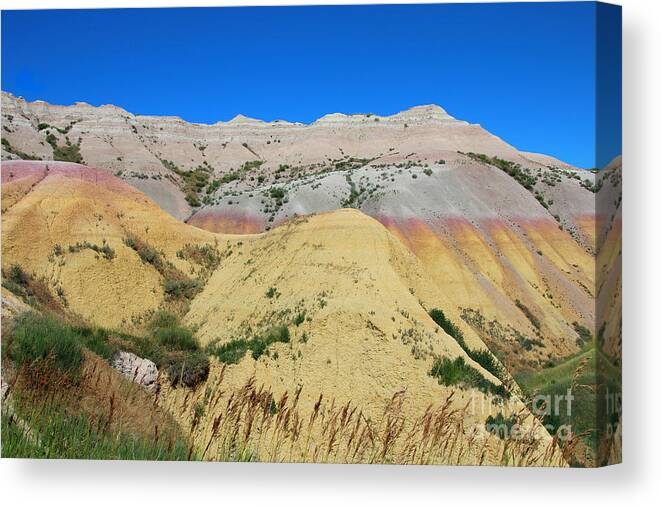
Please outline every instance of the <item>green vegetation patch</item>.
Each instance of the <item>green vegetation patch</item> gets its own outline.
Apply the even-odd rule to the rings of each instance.
[[[256,360],[263,355],[268,353],[268,347],[275,343],[289,343],[290,339],[290,333],[287,326],[282,325],[272,327],[262,335],[255,335],[249,340],[243,338],[232,340],[223,344],[213,344],[208,347],[208,352],[218,358],[219,361],[230,364],[236,364],[241,361],[245,354],[249,349],[252,353],[252,357]]]
[[[504,385],[496,385],[488,380],[476,369],[466,363],[463,357],[458,357],[453,360],[446,357],[440,357],[435,359],[429,375],[437,379],[440,384],[449,386],[456,385],[465,388],[475,388],[487,394],[491,394],[505,398],[509,398],[510,395]]]
[[[173,264],[165,259],[163,254],[135,235],[129,235],[124,239],[124,243],[135,251],[139,256],[142,261],[153,266],[161,275],[163,279],[163,290],[168,300],[191,300],[202,288],[202,284],[200,280],[190,278],[173,265]]]
[[[64,308],[67,304],[60,287],[61,294],[59,300],[52,294],[45,278],[37,278],[35,275],[27,273],[19,264],[14,264],[6,269],[2,268],[2,286],[25,301],[29,305],[39,309],[46,309],[54,312],[60,314],[64,313]]]
[[[541,330],[541,322],[533,312],[525,305],[518,299],[516,299],[515,304],[522,312],[530,322],[537,330]]]
[[[519,164],[498,158],[499,157],[490,157],[486,155],[469,152],[467,155],[474,160],[494,166],[503,171],[513,178],[526,189],[532,191],[534,186],[537,182],[537,178],[531,174],[529,170],[522,168]]]
[[[46,365],[75,378],[80,374],[83,358],[79,336],[71,327],[66,325],[57,318],[29,312],[17,317],[12,330],[7,352],[18,368],[25,367],[29,369]]]
[[[589,344],[593,342],[593,336],[590,330],[576,321],[572,324],[579,337],[576,341],[577,345],[581,348],[586,344]]]
[[[3,137],[1,140],[2,145],[6,151],[17,156],[21,159],[26,160],[41,160],[41,158],[35,155],[28,154],[14,147],[7,138]]]
[[[486,370],[502,381],[506,378],[506,373],[495,357],[487,350],[472,350],[466,343],[463,334],[459,328],[445,316],[444,312],[441,309],[435,308],[429,311],[429,314],[432,319],[437,324],[449,335],[453,337],[466,353],[469,357],[479,364]]]
[[[86,249],[91,250],[101,255],[108,260],[112,260],[115,256],[115,251],[107,244],[105,239],[104,239],[101,246],[91,243],[87,241],[79,242],[73,245],[69,245],[68,248],[69,253],[76,253]],[[55,245],[52,253],[56,256],[62,255],[63,251],[59,245]]]
[[[82,415],[68,415],[62,408],[57,411],[50,409],[46,412],[42,411],[24,419],[33,431],[40,436],[38,440],[28,438],[22,429],[17,426],[9,416],[2,414],[2,458],[113,460],[156,460],[173,461],[195,459],[194,455],[190,454],[188,446],[181,440],[170,442],[165,439],[160,441],[123,432],[113,435],[98,430],[96,425],[91,423],[88,418]]]

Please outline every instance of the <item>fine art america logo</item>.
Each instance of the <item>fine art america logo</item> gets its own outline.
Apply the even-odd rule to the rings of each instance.
[[[572,417],[572,406],[576,398],[569,387],[564,394],[538,394],[533,397],[530,403],[530,411],[547,431],[561,441],[570,441],[574,436],[571,423]],[[483,425],[477,424],[474,431],[478,432],[494,434],[504,439],[520,440],[533,438],[534,434],[528,425],[521,424],[527,415],[521,408],[520,402],[514,397],[503,401],[503,409],[497,417],[489,416]],[[607,423],[604,429],[607,438],[612,438],[618,428],[622,407],[622,399],[621,392],[612,392],[607,389],[603,397],[605,408]],[[472,395],[470,403],[471,414],[483,414],[489,409],[484,397]],[[511,414],[507,418],[503,413]]]

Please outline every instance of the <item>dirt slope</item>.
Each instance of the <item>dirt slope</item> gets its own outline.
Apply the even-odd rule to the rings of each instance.
[[[453,358],[460,356],[494,384],[500,382],[468,357],[460,345],[433,322],[425,310],[448,303],[446,297],[426,273],[424,264],[379,222],[355,210],[341,210],[297,220],[263,234],[242,236],[216,235],[176,221],[147,197],[106,172],[74,164],[27,162],[3,162],[2,171],[7,188],[31,176],[38,181],[3,213],[2,268],[15,263],[47,279],[49,286],[65,300],[70,310],[103,326],[127,329],[139,324],[139,319],[164,303],[162,274],[144,261],[124,241],[130,235],[149,243],[182,272],[190,272],[194,266],[176,254],[187,245],[215,245],[224,255],[200,294],[193,299],[186,318],[203,344],[225,342],[265,330],[276,324],[288,325],[292,335],[288,343],[275,343],[257,360],[247,353],[239,363],[223,370],[227,384],[236,390],[251,377],[277,394],[303,387],[299,402],[303,414],[313,410],[320,393],[328,400],[360,406],[366,418],[380,420],[384,407],[396,392],[405,390],[404,413],[409,420],[422,414],[429,405],[441,406],[454,391],[451,406],[465,409],[477,400],[463,419],[463,429],[456,437],[462,444],[461,462],[479,462],[478,447],[471,449],[468,431],[483,426],[487,415],[527,411],[515,396],[508,406],[475,388],[441,385],[428,374],[435,356]],[[184,389],[164,390],[160,401],[178,417],[192,421],[190,400],[204,401],[223,371],[214,359],[208,381],[191,393]],[[204,435],[212,430],[216,412],[208,408],[198,423]],[[484,347],[477,335],[468,329],[466,340],[472,348]],[[543,446],[552,442],[543,429],[535,429],[535,433]],[[76,248],[76,244],[106,246],[114,252],[107,256],[108,249]],[[480,437],[483,443],[492,440],[494,450],[500,439],[488,435]],[[524,416],[524,428],[532,428],[532,417]],[[486,462],[500,462],[501,456],[489,455]]]

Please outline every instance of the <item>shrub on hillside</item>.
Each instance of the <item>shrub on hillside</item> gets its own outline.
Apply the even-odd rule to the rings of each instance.
[[[209,361],[207,355],[201,351],[197,350],[191,353],[180,353],[172,355],[169,359],[166,367],[166,371],[173,387],[177,387],[179,385],[183,385],[187,387],[194,387],[205,381],[208,377],[209,371]]]
[[[505,373],[499,362],[496,359],[488,350],[473,350],[466,344],[463,334],[459,328],[445,316],[443,311],[437,308],[428,311],[430,316],[444,331],[455,339],[468,356],[496,377],[502,380],[505,378]]]
[[[266,353],[269,346],[278,342],[287,344],[290,340],[290,333],[288,327],[283,325],[279,325],[271,328],[261,335],[255,335],[252,339],[248,340],[242,338],[233,340],[220,345],[216,344],[212,344],[207,348],[208,352],[216,357],[219,361],[230,364],[238,364],[249,349],[252,357],[256,360]]]
[[[530,322],[537,330],[541,330],[541,324],[539,319],[533,314],[531,310],[518,299],[516,299],[515,304],[523,313]]]
[[[509,398],[509,393],[503,384],[496,385],[488,380],[476,369],[466,363],[463,357],[458,357],[453,360],[446,357],[439,357],[434,362],[431,370],[429,374],[433,377],[438,379],[439,383],[449,386],[456,385],[466,388],[475,388],[485,393],[490,393],[505,398]]]
[[[583,347],[587,343],[591,343],[593,340],[593,336],[590,330],[576,321],[572,324],[579,337],[576,342],[579,347]]]

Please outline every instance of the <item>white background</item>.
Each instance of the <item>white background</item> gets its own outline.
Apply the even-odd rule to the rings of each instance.
[[[206,463],[169,463],[0,460],[0,500],[6,505],[111,505],[122,504],[204,506],[229,504],[248,505],[339,505],[343,507],[365,504],[394,505],[441,505],[530,506],[617,505],[658,504],[661,492],[659,425],[661,421],[661,349],[660,267],[661,263],[660,219],[661,189],[661,133],[658,127],[661,47],[660,4],[659,0],[621,0],[624,10],[624,206],[624,465],[594,470],[569,470],[379,466],[232,464]],[[210,5],[273,5],[279,2],[153,0],[125,1],[17,1],[0,0],[0,8],[54,8]],[[375,2],[292,1],[286,4],[346,3],[371,3]]]

